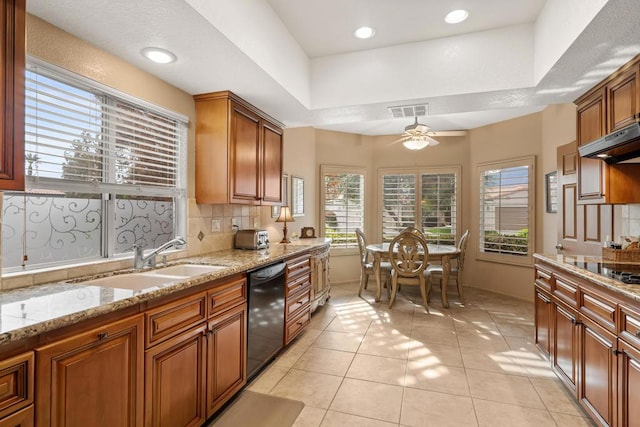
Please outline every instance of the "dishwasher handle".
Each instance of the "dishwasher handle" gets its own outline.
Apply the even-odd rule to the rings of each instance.
[[[259,285],[270,281],[284,275],[286,265],[283,261],[275,264],[255,270],[249,273],[249,283],[252,285]]]

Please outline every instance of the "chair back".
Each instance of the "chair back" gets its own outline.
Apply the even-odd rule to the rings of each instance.
[[[412,227],[404,230],[390,242],[389,251],[389,257],[392,267],[399,276],[404,277],[416,277],[422,275],[427,265],[428,251],[427,243],[424,237],[420,231]]]
[[[362,266],[363,265],[367,263],[368,254],[366,248],[367,245],[365,236],[363,232],[358,228],[355,231],[357,239],[360,256],[360,261]]]
[[[462,235],[458,244],[458,248],[460,252],[459,256],[458,257],[458,269],[459,271],[463,271],[464,262],[466,250],[468,243],[469,234],[469,230],[467,229],[463,235]]]

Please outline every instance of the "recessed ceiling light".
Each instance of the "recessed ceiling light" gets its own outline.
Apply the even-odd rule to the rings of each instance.
[[[354,33],[355,37],[362,39],[367,39],[372,37],[375,35],[375,31],[376,30],[371,27],[364,26],[355,30]]]
[[[467,19],[468,15],[469,15],[467,11],[462,9],[457,9],[459,10],[454,10],[448,13],[445,17],[445,22],[449,23],[450,24],[456,24],[462,22]]]
[[[141,54],[150,60],[157,63],[164,64],[170,63],[176,61],[177,59],[176,55],[169,51],[161,48],[151,47],[146,47],[141,50]]]

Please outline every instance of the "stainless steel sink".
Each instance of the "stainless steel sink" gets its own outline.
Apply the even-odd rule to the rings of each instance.
[[[216,266],[192,264],[179,264],[149,271],[115,275],[106,277],[78,282],[83,285],[134,290],[141,290],[161,286],[166,286],[189,278],[222,270],[228,268],[223,266]]]

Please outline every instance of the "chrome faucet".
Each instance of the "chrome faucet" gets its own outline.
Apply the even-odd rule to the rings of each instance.
[[[157,248],[152,250],[150,253],[145,256],[142,247],[138,245],[134,245],[134,269],[141,269],[145,267],[145,266],[154,267],[156,266],[156,255],[165,250],[173,246],[181,246],[186,244],[185,238],[180,237],[176,237]]]

